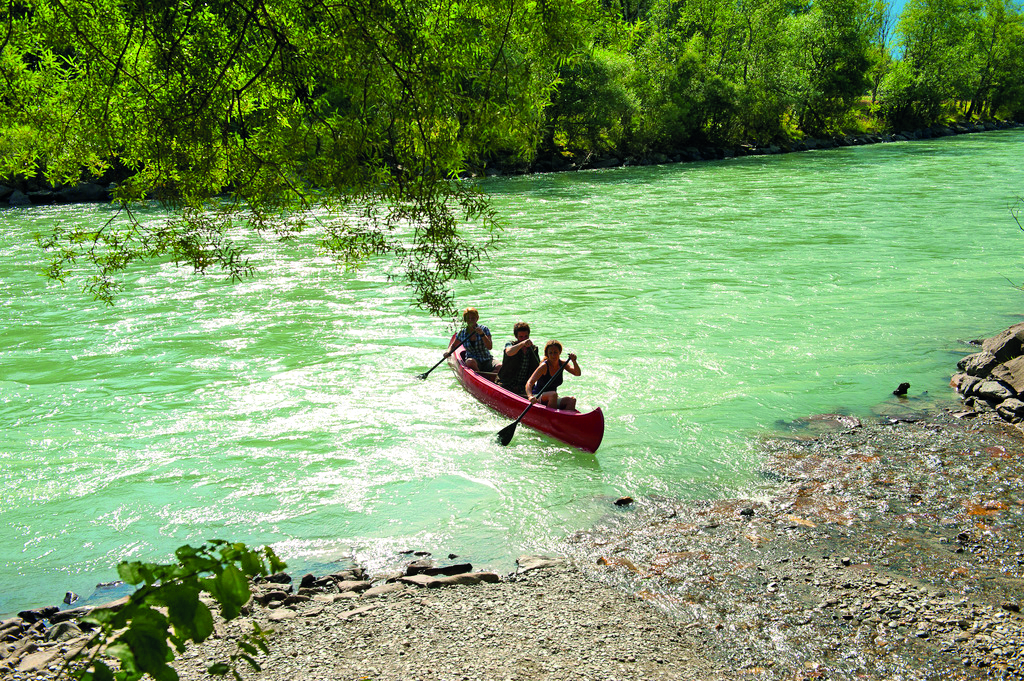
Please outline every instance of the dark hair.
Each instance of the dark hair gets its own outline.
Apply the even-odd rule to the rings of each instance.
[[[559,354],[564,349],[562,345],[559,341],[555,340],[549,340],[544,347],[544,354],[546,355],[549,348],[554,347],[558,348]]]
[[[514,325],[513,332],[514,336],[518,336],[518,332],[521,330],[525,330],[529,335],[530,331],[530,327],[528,323],[524,322],[518,322]]]

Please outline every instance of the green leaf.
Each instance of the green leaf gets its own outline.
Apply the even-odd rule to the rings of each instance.
[[[227,674],[232,668],[226,663],[220,662],[212,665],[207,670],[209,674],[218,676],[222,676]]]
[[[142,574],[142,563],[138,562],[124,562],[119,564],[117,569],[120,577],[124,582],[134,585],[143,582],[144,578]]]

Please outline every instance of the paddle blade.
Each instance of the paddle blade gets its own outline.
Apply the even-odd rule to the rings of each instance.
[[[507,446],[511,441],[514,435],[518,422],[516,421],[502,429],[502,430],[498,432],[497,437],[498,442],[503,446]]]
[[[425,372],[418,375],[415,377],[421,380],[425,380],[428,376],[429,372]]]

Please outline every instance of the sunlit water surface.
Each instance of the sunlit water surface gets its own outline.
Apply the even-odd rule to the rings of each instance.
[[[579,356],[584,374],[565,385],[584,408],[603,407],[608,424],[597,455],[581,453],[521,426],[507,449],[493,439],[508,421],[473,401],[443,365],[422,382],[414,378],[440,359],[451,327],[411,307],[408,291],[387,280],[383,262],[347,273],[299,244],[255,244],[256,277],[234,284],[159,264],[136,269],[116,307],[98,305],[72,285],[64,289],[40,276],[43,260],[30,235],[57,221],[101,222],[111,215],[107,205],[0,211],[0,613],[59,602],[68,589],[87,596],[125,559],[166,560],[179,545],[217,537],[273,546],[298,571],[335,560],[357,559],[375,567],[395,564],[404,549],[454,553],[480,567],[509,571],[519,553],[551,550],[563,535],[598,520],[617,496],[668,495],[689,498],[730,496],[756,485],[757,436],[778,422],[824,412],[871,413],[901,381],[911,382],[911,395],[949,396],[948,378],[968,339],[990,334],[1021,319],[1024,239],[1007,210],[1024,187],[1024,132],[1008,131],[936,140],[707,163],[490,180],[485,182],[507,224],[502,248],[458,294],[461,303],[478,306],[500,345],[518,319],[530,321],[539,342],[555,336]]]

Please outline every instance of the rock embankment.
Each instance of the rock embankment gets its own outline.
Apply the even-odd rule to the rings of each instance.
[[[965,406],[974,410],[993,410],[1002,418],[1012,423],[1021,423],[1024,419],[1024,323],[1020,323],[991,338],[974,342],[982,348],[980,352],[966,356],[957,364],[959,371],[951,380],[951,385],[964,400]]]

